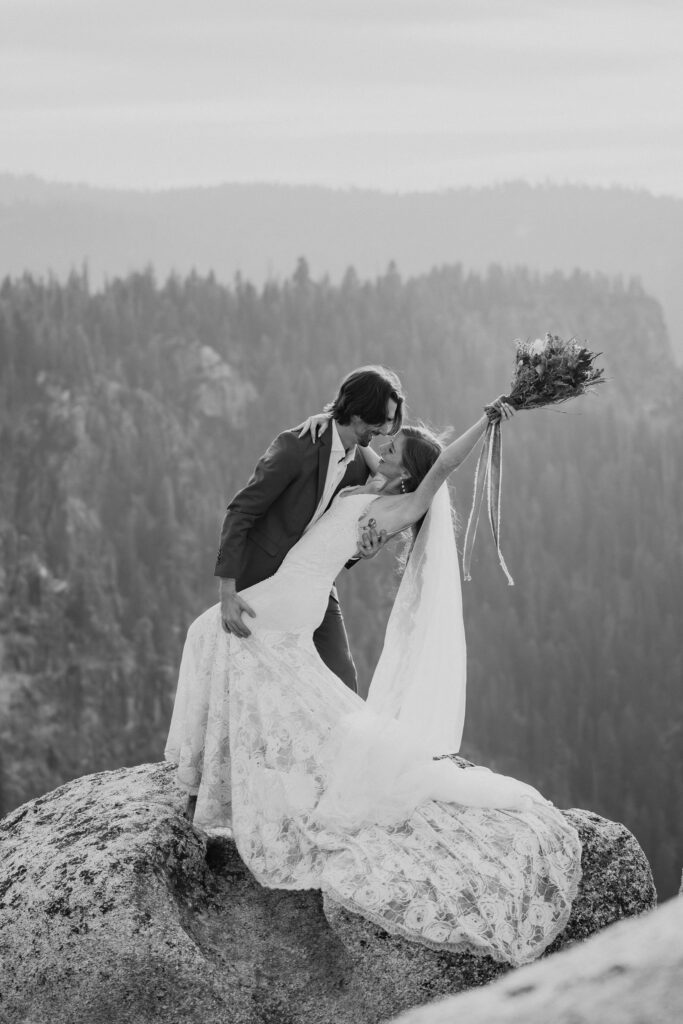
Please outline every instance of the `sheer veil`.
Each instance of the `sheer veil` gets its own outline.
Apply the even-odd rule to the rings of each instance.
[[[466,687],[466,644],[463,617],[460,577],[448,486],[444,484],[436,494],[411,552],[388,623],[383,650],[372,679],[367,704],[376,713],[389,715],[408,725],[412,733],[430,747],[433,755],[459,751],[464,723]]]
[[[449,758],[434,760],[436,755],[458,752],[464,724],[466,680],[466,649],[459,570],[448,488],[444,484],[435,497],[412,550],[387,626],[383,650],[372,680],[366,705],[340,718],[325,744],[326,788],[315,813],[332,828],[354,829],[364,824],[404,822],[416,808],[430,799],[482,808],[528,809],[529,802],[548,803],[533,786],[478,766],[459,771]]]
[[[317,807],[317,815],[334,828],[352,829],[368,823],[390,823],[405,820],[428,799],[479,807],[518,809],[527,807],[529,799],[547,803],[536,790],[522,782],[481,768],[457,770],[450,759],[433,760],[436,755],[458,752],[464,724],[466,683],[466,649],[459,570],[448,489],[446,484],[437,493],[416,540],[388,622],[383,650],[374,674],[365,706],[340,718],[325,750],[326,790]]]

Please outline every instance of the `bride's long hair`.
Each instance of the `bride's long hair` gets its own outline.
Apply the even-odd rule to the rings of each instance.
[[[403,448],[402,461],[404,467],[410,474],[410,479],[405,481],[407,491],[415,491],[421,481],[436,461],[444,446],[440,437],[422,421],[417,424],[402,425],[401,432],[405,439]]]

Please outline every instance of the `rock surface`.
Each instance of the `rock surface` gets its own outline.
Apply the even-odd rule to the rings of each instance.
[[[683,1018],[683,896],[672,899],[658,909],[637,919],[617,923],[578,946],[523,968],[480,991],[465,993],[401,1015],[394,1024],[576,1024],[680,1024]]]
[[[370,923],[322,900],[320,893],[264,890],[252,879],[230,839],[207,839],[183,818],[184,795],[176,788],[173,768],[162,763],[87,776],[20,807],[0,821],[0,1021],[63,1024],[110,1022],[118,1024],[327,1024],[363,1024],[384,1021],[403,1010],[489,981],[507,970],[487,958],[441,953],[389,936]],[[615,920],[653,907],[656,898],[649,865],[637,842],[625,828],[584,811],[566,811],[584,842],[584,877],[568,927],[552,949],[588,935]]]

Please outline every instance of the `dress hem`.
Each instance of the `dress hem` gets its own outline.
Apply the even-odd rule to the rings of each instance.
[[[288,891],[318,891],[328,896],[350,913],[354,914],[370,922],[392,936],[398,936],[417,945],[424,946],[438,952],[465,953],[481,957],[488,956],[496,962],[513,967],[519,967],[535,962],[567,927],[582,877],[581,857],[577,860],[572,877],[567,886],[567,907],[551,930],[547,939],[537,953],[527,957],[511,960],[493,949],[464,940],[456,942],[437,942],[422,937],[400,925],[391,925],[379,915],[373,913],[340,894],[331,886],[327,886],[320,880],[311,884],[311,880],[273,886],[263,880],[263,876],[248,863],[241,849],[237,836],[234,831],[232,839],[245,865],[259,884],[265,889]],[[578,832],[573,830],[578,840]]]

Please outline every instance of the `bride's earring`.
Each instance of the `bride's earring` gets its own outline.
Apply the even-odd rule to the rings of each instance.
[[[404,495],[407,493],[404,479],[401,479],[401,491]]]

